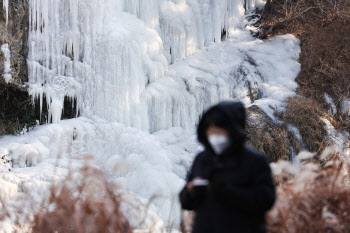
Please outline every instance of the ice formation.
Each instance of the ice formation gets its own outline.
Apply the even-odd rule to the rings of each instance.
[[[11,52],[9,48],[9,46],[6,42],[6,44],[1,45],[1,51],[3,54],[5,59],[4,64],[3,75],[2,75],[6,83],[7,83],[12,79],[11,70],[11,59],[10,61],[11,56]]]
[[[193,126],[193,117],[188,113],[193,104],[193,96],[188,95],[185,84],[180,80],[167,78],[168,64],[193,54],[200,49],[215,42],[220,44],[223,31],[230,36],[240,26],[244,15],[245,0],[217,0],[213,1],[199,0],[150,0],[104,0],[102,4],[100,0],[48,0],[30,0],[30,48],[28,57],[30,93],[35,98],[39,98],[42,104],[45,95],[52,122],[59,123],[65,96],[75,100],[79,110],[83,115],[92,114],[130,126],[152,131],[163,127],[155,120],[153,111],[165,105],[170,109],[178,109],[182,114],[180,119],[173,119],[171,110],[166,117],[166,126]],[[145,93],[148,86],[160,79],[164,82],[173,82],[183,94],[180,100],[171,96],[157,99]],[[249,1],[251,8],[262,3],[258,1]],[[194,116],[199,116],[201,112],[195,112]],[[158,90],[166,93],[169,90]]]
[[[3,0],[3,7],[5,11],[6,17],[6,26],[8,23],[8,16],[9,4],[9,0]]]
[[[110,123],[103,119],[98,118],[88,119],[80,116],[80,118],[62,121],[58,124],[53,124],[41,126],[27,134],[20,137],[14,136],[6,136],[0,140],[0,148],[7,148],[6,154],[13,158],[17,168],[10,172],[0,172],[0,182],[8,182],[12,186],[0,192],[8,198],[19,193],[12,192],[14,184],[20,192],[27,192],[38,200],[48,194],[49,185],[54,181],[63,178],[70,168],[74,170],[82,165],[86,154],[91,154],[95,155],[94,163],[106,173],[110,181],[147,201],[156,194],[161,196],[153,202],[158,208],[157,214],[166,218],[169,214],[172,204],[171,200],[176,200],[176,194],[183,184],[186,173],[192,161],[193,156],[199,149],[193,133],[181,128],[175,128],[159,131],[153,135],[135,128],[126,127],[119,123]],[[176,219],[179,213],[177,203],[172,217]],[[43,160],[32,168],[29,163],[33,163]],[[22,209],[24,212],[33,210]],[[44,149],[49,147],[49,151]]]
[[[245,10],[264,4],[258,0],[99,0],[29,0],[30,13],[29,54],[28,58],[29,78],[29,91],[34,100],[39,98],[41,107],[47,105],[51,124],[41,126],[22,136],[6,136],[0,139],[0,146],[12,161],[13,171],[0,173],[0,179],[16,185],[18,192],[27,191],[38,197],[45,195],[50,183],[63,177],[69,169],[80,166],[86,154],[94,154],[96,165],[105,171],[110,179],[141,198],[147,200],[156,194],[164,197],[154,201],[160,216],[167,220],[172,205],[170,200],[176,199],[194,155],[200,148],[196,141],[194,130],[197,121],[204,110],[221,100],[239,99],[247,105],[258,104],[272,119],[275,110],[284,110],[286,98],[295,95],[296,84],[294,80],[301,67],[297,61],[300,51],[299,40],[291,35],[280,36],[264,41],[252,37],[243,22]],[[75,102],[81,118],[60,121],[65,97]],[[5,195],[10,196],[17,193],[11,188]]]

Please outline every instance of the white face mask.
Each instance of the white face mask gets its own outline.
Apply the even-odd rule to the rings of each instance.
[[[229,138],[223,135],[219,134],[214,134],[210,136],[209,135],[208,140],[212,148],[217,155],[221,155],[223,151],[227,149],[229,147],[230,143],[230,142]]]

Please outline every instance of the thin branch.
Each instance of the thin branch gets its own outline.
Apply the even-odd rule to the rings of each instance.
[[[296,19],[300,17],[312,9],[318,8],[320,7],[309,7],[305,9],[305,10],[294,16],[281,22],[279,22],[271,26],[268,31],[263,33],[261,37],[264,38],[266,38],[268,34],[269,34],[273,31],[279,28],[283,27],[287,24]]]

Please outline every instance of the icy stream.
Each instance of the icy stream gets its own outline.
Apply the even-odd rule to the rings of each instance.
[[[245,26],[247,22],[244,17],[245,9],[261,6],[264,2],[235,0],[42,0],[30,0],[29,71],[29,93],[48,106],[50,119],[54,124],[43,125],[21,136],[7,136],[0,138],[0,157],[4,155],[11,159],[13,170],[8,172],[8,163],[0,162],[0,182],[4,188],[0,191],[0,196],[10,202],[24,191],[32,194],[38,201],[46,194],[51,183],[64,177],[69,168],[79,167],[87,154],[95,155],[95,165],[105,171],[110,181],[120,185],[141,199],[147,200],[155,194],[166,196],[155,201],[156,212],[162,219],[167,219],[174,199],[184,182],[185,176],[195,154],[200,148],[194,135],[195,125],[203,111],[220,100],[239,99],[247,105],[256,104],[272,117],[275,110],[283,110],[286,98],[295,94],[296,84],[294,80],[301,67],[297,61],[300,52],[299,41],[291,35],[280,36],[264,41],[254,38]],[[81,118],[60,121],[65,96],[76,101]],[[172,218],[175,222],[179,214],[177,202]],[[7,224],[0,224],[0,229],[11,229]],[[223,42],[221,37],[223,30],[227,32]],[[47,102],[43,102],[45,95]]]

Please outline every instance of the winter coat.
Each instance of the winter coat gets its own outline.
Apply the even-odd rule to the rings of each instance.
[[[180,194],[180,200],[183,209],[195,211],[195,219],[192,233],[265,233],[265,213],[273,206],[275,199],[275,190],[270,168],[266,156],[244,145],[245,137],[245,111],[244,107],[241,103],[233,102],[224,102],[215,106],[204,115],[198,127],[198,139],[205,146],[205,150],[197,155],[190,170],[187,179],[187,183],[197,177],[209,180],[208,187],[196,188],[190,193],[185,186]],[[227,124],[224,128],[228,130],[232,142],[230,147],[220,156],[215,155],[208,142],[206,136],[206,131],[205,118],[212,111],[221,114],[227,118]]]

